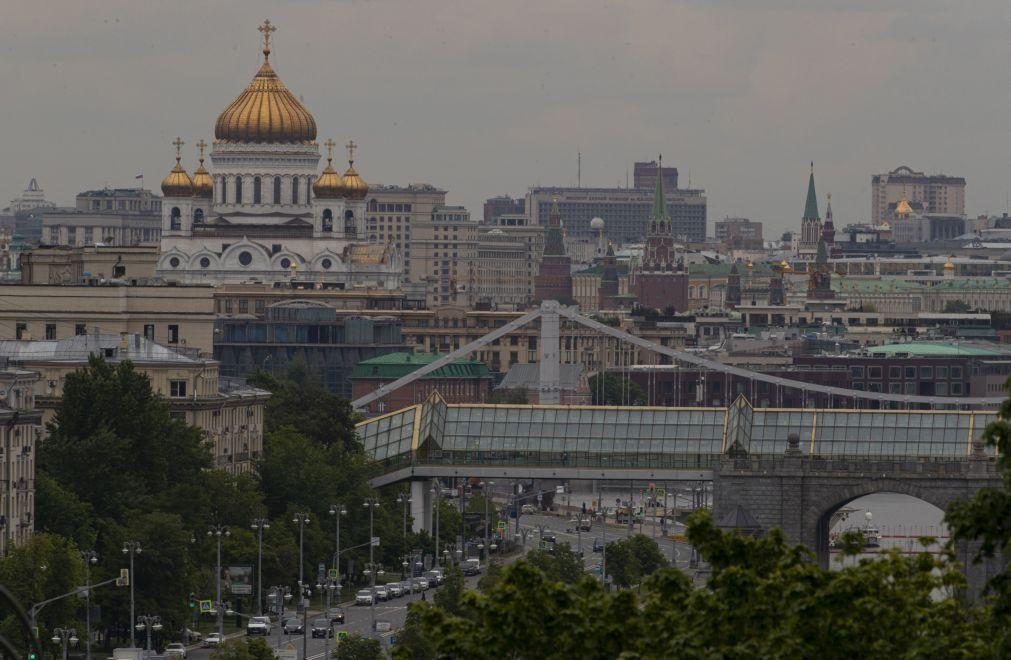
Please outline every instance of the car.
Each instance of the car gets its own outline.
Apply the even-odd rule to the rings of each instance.
[[[369,589],[362,589],[357,592],[355,601],[357,605],[372,605],[374,601],[374,597],[373,592]]]
[[[250,618],[249,622],[247,624],[246,631],[248,636],[258,635],[269,636],[271,632],[271,619],[267,616],[255,616]]]
[[[462,571],[464,575],[470,576],[479,574],[481,570],[480,560],[475,558],[466,559],[462,564]]]
[[[400,585],[402,590],[402,595],[408,595],[413,593],[412,586],[412,580],[406,580],[401,582],[400,581]]]
[[[595,553],[602,552],[604,548],[603,541],[599,538],[594,538],[593,542],[592,551]]]
[[[421,591],[425,591],[429,589],[433,585],[430,580],[425,577],[418,577],[418,584]]]
[[[526,514],[533,514],[537,513],[537,509],[534,505],[530,504],[524,504],[521,508],[521,513]]]
[[[187,656],[187,651],[185,645],[178,642],[170,643],[164,648],[163,656],[167,657],[181,658],[184,660]]]
[[[404,592],[400,583],[398,582],[387,583],[386,587],[390,598],[396,598],[402,596]]]
[[[320,638],[333,637],[334,633],[331,619],[323,617],[315,619],[312,624],[311,633],[312,638]]]
[[[191,642],[198,642],[202,640],[202,634],[196,631],[189,629],[184,629],[185,638]]]
[[[379,585],[374,587],[376,599],[379,601],[387,601],[390,597],[388,589],[383,585]]]
[[[209,634],[203,639],[202,646],[205,647],[216,647],[223,643],[224,639],[222,634],[215,632]]]
[[[304,625],[302,619],[296,618],[289,618],[284,621],[282,626],[284,634],[300,634],[304,633]]]
[[[542,540],[548,543],[556,543],[557,541],[555,534],[551,533],[544,533],[541,537]]]
[[[327,617],[330,619],[331,623],[340,624],[345,623],[345,613],[342,607],[332,607],[327,610]]]
[[[423,573],[422,576],[428,580],[429,586],[434,588],[443,582],[444,578],[441,572],[437,569],[433,569]]]

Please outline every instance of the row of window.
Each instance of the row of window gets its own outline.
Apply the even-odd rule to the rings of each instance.
[[[897,366],[888,366],[888,380],[909,379],[930,379],[945,380],[950,377],[953,381],[963,379],[963,366],[935,366],[907,366],[903,367]],[[850,374],[852,378],[860,379],[866,377],[870,379],[882,379],[883,366],[872,366],[866,367],[859,365],[851,365]]]
[[[218,203],[233,203],[237,204],[248,203],[259,204],[263,203],[263,180],[260,176],[253,177],[251,195],[244,195],[243,176],[221,177],[217,199]],[[306,176],[302,184],[303,178],[297,177],[292,177],[290,187],[291,195],[290,204],[301,204],[300,199],[303,195],[307,204],[311,196],[312,176]],[[282,177],[276,176],[271,179],[272,197],[272,204],[282,204]]]
[[[919,395],[923,394],[935,396],[959,396],[969,394],[968,387],[959,382],[939,382],[933,383],[933,393],[926,393],[919,391],[917,382],[889,382],[886,391],[891,394]],[[860,391],[877,392],[883,392],[882,384],[877,382],[852,382],[852,389]]]
[[[178,344],[180,340],[179,324],[167,324],[166,343],[173,344]],[[24,340],[28,339],[28,324],[25,322],[16,322],[15,327],[15,338],[18,340]],[[56,340],[60,338],[57,335],[57,323],[46,323],[44,327],[44,336],[46,340]],[[155,324],[144,324],[144,337],[151,341],[155,341]],[[88,334],[87,324],[83,323],[78,323],[74,325],[74,336],[82,336]]]

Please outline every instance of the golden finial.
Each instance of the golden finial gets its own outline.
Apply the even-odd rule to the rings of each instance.
[[[328,151],[328,165],[331,163],[333,154],[333,149],[336,144],[332,139],[328,139],[324,142],[324,146],[326,146]]]
[[[271,33],[275,32],[277,28],[272,25],[268,18],[266,19],[262,25],[257,28],[263,36],[264,40],[263,53],[266,59],[268,58],[271,51],[270,46]]]
[[[176,148],[176,154],[177,162],[181,161],[181,147],[185,144],[178,136],[172,143]]]
[[[204,151],[207,145],[204,139],[200,139],[196,144],[199,150],[199,160],[202,165],[204,158]]]
[[[352,139],[345,145],[348,150],[349,158],[349,163],[353,165],[354,159],[354,151],[358,146]]]

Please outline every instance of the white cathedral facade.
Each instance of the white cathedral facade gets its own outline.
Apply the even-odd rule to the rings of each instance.
[[[270,65],[270,34],[274,29],[267,20],[259,30],[264,33],[264,62],[248,87],[217,117],[215,139],[210,152],[211,172],[203,167],[205,142],[199,141],[199,165],[191,177],[181,165],[180,140],[176,139],[176,165],[163,181],[162,228],[158,275],[166,280],[187,283],[285,282],[336,288],[400,288],[402,266],[394,245],[366,241],[365,200],[369,188],[353,167],[354,142],[348,142],[349,165],[343,176],[332,167],[333,140],[328,140],[327,166],[318,174],[320,156],[315,120],[301,102],[284,86]]]

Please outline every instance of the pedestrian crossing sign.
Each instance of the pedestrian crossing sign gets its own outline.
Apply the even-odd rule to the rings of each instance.
[[[337,640],[340,642],[346,641],[349,637],[349,631],[345,630],[338,630],[336,633]]]
[[[213,604],[211,600],[199,600],[199,609],[200,613],[209,613],[213,611]]]

